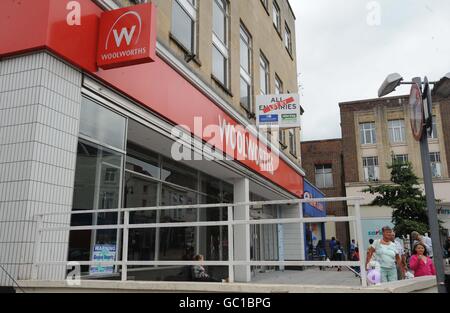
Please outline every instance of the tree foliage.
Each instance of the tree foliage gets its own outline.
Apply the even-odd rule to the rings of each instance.
[[[409,234],[413,231],[417,231],[422,234],[428,232],[428,219],[426,207],[426,198],[419,186],[418,178],[414,172],[411,163],[395,162],[387,167],[391,170],[391,180],[392,184],[387,184],[375,186],[371,186],[363,191],[376,196],[372,204],[375,206],[387,206],[393,208],[393,212],[392,221],[395,226],[394,230],[398,236],[405,236]]]

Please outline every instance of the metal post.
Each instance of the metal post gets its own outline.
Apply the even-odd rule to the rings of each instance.
[[[127,281],[127,271],[128,253],[129,233],[129,216],[130,212],[125,210],[124,215],[124,221],[123,236],[123,240],[122,245],[123,243],[122,250],[122,271],[121,280],[123,281]]]
[[[358,248],[360,252],[360,268],[361,282],[363,287],[367,287],[367,275],[365,266],[366,260],[365,250],[364,246],[362,230],[361,217],[360,206],[360,202],[356,200],[355,207],[355,212],[356,222],[355,220],[356,228],[356,232],[358,244]]]
[[[427,204],[427,209],[433,249],[433,258],[436,269],[438,288],[439,293],[445,293],[447,292],[445,284],[445,269],[440,239],[439,225],[436,208],[435,196],[432,178],[431,165],[428,143],[428,139],[427,132],[424,130],[420,143],[421,154],[423,174],[424,178],[425,192]]]
[[[234,241],[233,230],[233,226],[231,223],[233,220],[233,207],[229,205],[228,210],[228,223],[229,221],[228,228],[228,252],[229,270],[229,282],[232,283],[234,282],[234,265],[231,263],[234,262]]]
[[[39,267],[38,263],[40,262],[41,246],[42,236],[43,220],[43,216],[41,215],[37,215],[36,218],[36,232],[34,249],[33,262],[31,275],[31,279],[33,280],[37,280],[38,278],[38,271]]]
[[[305,224],[304,222],[300,222],[300,258],[303,262],[304,261],[306,260],[306,256],[305,249],[306,251],[305,244],[305,239],[306,241],[305,232]],[[303,209],[303,204],[300,203],[299,206],[299,218],[304,218]]]

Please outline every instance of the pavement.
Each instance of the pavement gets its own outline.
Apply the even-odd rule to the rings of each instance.
[[[282,284],[295,285],[299,284],[304,285],[313,285],[318,286],[322,285],[327,286],[361,286],[360,278],[355,276],[355,274],[344,268],[339,273],[336,268],[328,268],[324,271],[320,271],[319,269],[307,269],[303,271],[274,271],[256,274],[252,279],[252,284],[277,284],[284,285]]]

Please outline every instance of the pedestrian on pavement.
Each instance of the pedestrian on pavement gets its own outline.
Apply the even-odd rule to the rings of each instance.
[[[359,247],[355,247],[355,250],[352,255],[351,258],[352,261],[360,261]],[[360,273],[360,267],[358,266],[354,267],[351,267],[354,269],[356,273]]]
[[[356,243],[354,239],[352,239],[350,244],[349,253],[349,257],[347,258],[351,259],[355,251],[356,245]]]
[[[414,272],[414,277],[429,276],[435,276],[436,274],[435,265],[434,267],[433,261],[428,255],[425,244],[419,242],[414,246],[414,250],[410,260],[410,267]]]
[[[340,243],[340,241],[336,241],[336,245],[334,246],[333,259],[336,261],[344,261],[344,251]],[[342,271],[341,266],[339,266],[338,269],[338,271]]]
[[[336,243],[336,238],[334,237],[333,236],[329,244],[330,250],[330,255],[332,260],[334,260],[334,254]]]
[[[421,235],[419,232],[415,231],[414,230],[411,234],[411,238],[413,241],[413,248],[417,243],[421,242],[425,247],[427,251],[429,257],[433,258],[432,242],[430,237],[426,236],[426,237]]]
[[[400,280],[404,279],[404,275],[402,273],[402,268],[405,268],[406,270],[406,258],[403,246],[400,240],[400,238],[397,238],[395,233],[393,230],[392,235],[392,241],[396,246],[397,252],[399,255],[401,260],[401,264],[397,264],[396,263],[398,280]]]
[[[397,281],[398,279],[396,264],[401,264],[401,270],[403,276],[405,271],[405,270],[401,261],[400,255],[398,254],[396,245],[392,241],[392,229],[388,226],[382,227],[382,239],[376,240],[370,248],[367,254],[366,269],[372,258],[374,253],[376,253],[376,260],[380,263],[381,279],[382,283],[388,282]]]

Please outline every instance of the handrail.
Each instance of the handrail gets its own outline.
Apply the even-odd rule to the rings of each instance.
[[[354,201],[360,201],[365,199],[362,197],[338,197],[334,198],[323,198],[321,199],[317,198],[303,199],[283,200],[263,201],[249,202],[231,203],[209,204],[196,204],[190,205],[168,206],[163,206],[132,208],[107,209],[95,210],[78,210],[67,212],[55,212],[41,213],[37,215],[44,216],[76,215],[83,214],[110,213],[137,212],[144,211],[176,210],[191,209],[223,208],[232,205],[233,207],[248,206],[280,205],[299,204],[303,203],[324,202]]]
[[[360,202],[364,199],[360,197],[338,197],[336,198],[310,199],[299,199],[230,203],[186,205],[139,208],[132,208],[78,211],[36,214],[37,224],[36,240],[32,273],[33,280],[38,278],[38,267],[46,266],[67,265],[67,261],[40,261],[43,232],[95,230],[110,230],[114,229],[123,231],[121,260],[113,261],[80,261],[70,262],[71,265],[88,266],[121,266],[121,281],[127,281],[128,266],[191,266],[195,265],[228,266],[230,282],[234,282],[234,266],[311,266],[330,267],[334,266],[361,267],[361,280],[363,287],[367,287],[364,254],[360,261],[264,261],[234,260],[234,226],[245,225],[300,224],[301,229],[305,223],[346,222],[354,223],[357,238],[361,251],[364,251],[362,236],[360,216]],[[128,261],[129,230],[134,229],[178,228],[185,227],[207,227],[210,226],[221,226],[228,227],[228,252],[229,260],[225,261]],[[257,206],[291,204],[291,205],[315,202],[336,202],[339,201],[355,201],[355,216],[323,217],[309,217],[251,220],[253,219],[235,220],[233,216],[233,208],[249,206]],[[130,224],[130,215],[134,212],[209,208],[224,208],[228,208],[228,220],[224,221],[167,222],[136,224]],[[64,226],[58,227],[48,227],[43,221],[44,216],[54,216],[88,214],[96,214],[99,213],[123,213],[123,218],[115,225]]]

